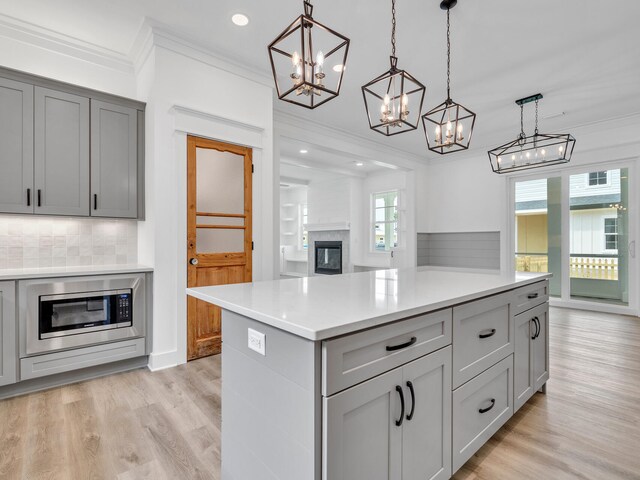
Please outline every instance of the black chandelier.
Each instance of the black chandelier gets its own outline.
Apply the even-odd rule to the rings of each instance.
[[[575,144],[575,138],[569,134],[541,134],[538,130],[538,101],[544,97],[540,93],[516,101],[521,110],[521,131],[517,139],[487,152],[494,172],[499,174],[541,167],[566,163],[570,161]],[[534,135],[528,137],[524,131],[524,105],[531,102],[535,102],[535,126]]]
[[[470,144],[476,117],[474,113],[451,99],[450,90],[450,72],[451,54],[450,31],[450,9],[457,5],[457,0],[443,0],[440,5],[441,9],[446,10],[447,14],[447,99],[442,103],[425,114],[422,118],[428,149],[439,154],[445,154],[468,149]]]
[[[363,86],[362,90],[365,106],[370,128],[384,135],[389,136],[417,129],[426,89],[422,84],[406,71],[397,68],[396,45],[395,35],[396,29],[396,19],[395,0],[392,0],[392,33],[391,38],[392,54],[390,58],[390,69]],[[412,105],[413,113],[409,110]]]
[[[318,22],[312,17],[313,7],[310,0],[304,0],[304,13],[294,20],[268,47],[272,70],[279,99],[294,104],[313,109],[323,104],[339,95],[347,59],[350,40],[346,37]]]

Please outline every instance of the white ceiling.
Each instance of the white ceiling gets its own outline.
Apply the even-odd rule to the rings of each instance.
[[[640,112],[640,64],[638,60],[640,4],[637,0],[600,1],[590,0],[460,0],[452,13],[452,97],[478,114],[472,149],[481,152],[487,148],[514,138],[518,132],[519,112],[513,100],[541,91],[545,97],[541,104],[542,131],[558,132],[580,125]],[[222,55],[233,59],[265,74],[270,73],[266,45],[302,10],[302,0],[254,0],[86,0],[0,0],[1,13],[128,55],[143,18],[152,18]],[[338,98],[313,111],[278,102],[279,109],[428,158],[422,132],[416,131],[388,138],[369,130],[359,87],[388,68],[390,24],[390,0],[315,0],[314,18],[349,37],[352,41],[343,90]],[[439,0],[397,0],[399,65],[427,85],[426,109],[445,100],[445,13],[439,9]],[[246,13],[251,21],[247,27],[238,28],[229,19],[236,12]]]

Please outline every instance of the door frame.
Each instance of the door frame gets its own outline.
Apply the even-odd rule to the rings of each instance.
[[[507,230],[506,235],[508,256],[506,265],[509,272],[515,272],[515,186],[516,182],[555,177],[561,178],[562,192],[562,220],[561,230],[562,234],[561,255],[562,259],[561,272],[561,296],[550,298],[550,305],[554,306],[628,315],[638,316],[639,308],[638,276],[639,264],[637,240],[639,211],[632,211],[629,215],[629,244],[634,243],[635,247],[635,257],[629,260],[629,299],[628,306],[611,304],[602,302],[570,299],[570,271],[569,267],[570,253],[570,212],[569,196],[570,176],[578,174],[587,173],[591,171],[627,168],[630,176],[629,189],[629,205],[636,210],[640,210],[638,204],[639,198],[637,193],[640,186],[640,179],[638,179],[638,158],[629,158],[607,162],[587,163],[569,167],[551,168],[531,174],[515,174],[509,176],[507,220]]]
[[[187,272],[187,287],[195,286],[197,279],[197,267],[220,266],[244,265],[244,279],[252,282],[253,204],[252,200],[253,170],[253,151],[251,147],[237,145],[192,135],[187,135],[187,167],[186,212],[187,228],[185,237],[187,250],[187,262],[185,263]],[[239,217],[244,219],[244,239],[242,252],[207,253],[198,253],[196,240],[197,222],[197,217],[211,214],[197,211],[197,148],[208,149],[223,153],[230,153],[243,157],[244,199],[244,214],[232,214],[218,213],[213,217]],[[190,358],[191,343],[195,341],[193,337],[193,328],[190,322],[190,310],[195,309],[198,300],[190,296],[187,300],[186,331],[187,329],[186,347],[187,359]],[[198,260],[197,266],[189,264],[192,257]],[[231,226],[228,228],[239,228]]]

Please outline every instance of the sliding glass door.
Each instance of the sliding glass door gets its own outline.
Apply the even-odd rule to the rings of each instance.
[[[628,168],[593,171],[571,175],[569,179],[570,231],[570,295],[572,299],[597,301],[628,305],[629,299],[629,235]]]
[[[634,293],[635,271],[634,212],[630,210],[630,197],[635,194],[630,187],[633,168],[627,164],[617,167],[574,169],[543,176],[513,178],[512,183],[514,204],[513,209],[513,246],[515,253],[514,269],[518,271],[551,272],[555,275],[550,281],[550,294],[562,302],[575,305],[586,302],[623,307],[636,306]]]

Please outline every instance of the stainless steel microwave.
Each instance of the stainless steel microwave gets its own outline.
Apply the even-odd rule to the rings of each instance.
[[[98,277],[64,278],[53,280],[37,280],[20,282],[19,287],[21,320],[20,324],[21,346],[21,357],[64,349],[75,348],[124,339],[145,336],[145,280],[143,274]]]

